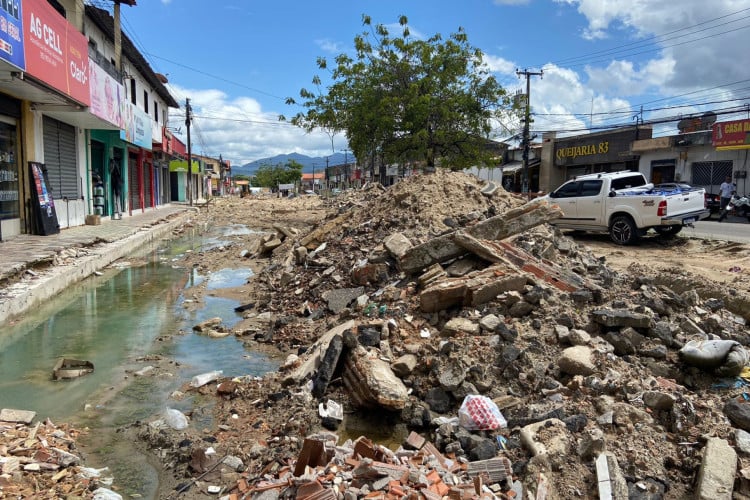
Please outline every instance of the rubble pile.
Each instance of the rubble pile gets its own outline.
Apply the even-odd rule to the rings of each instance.
[[[36,413],[22,410],[2,409],[0,415],[0,498],[30,498],[47,499],[70,498],[88,498],[110,491],[99,485],[111,483],[112,478],[103,478],[102,474],[106,470],[88,468],[82,465],[80,456],[76,452],[76,439],[81,432],[65,424],[57,426],[49,420],[32,424]]]
[[[646,275],[615,273],[586,249],[545,225],[561,209],[543,202],[529,204],[461,173],[441,172],[409,179],[385,190],[377,186],[331,201],[336,212],[313,227],[288,227],[276,220],[273,249],[259,245],[250,253],[268,261],[242,302],[246,321],[234,333],[250,343],[272,344],[289,353],[281,369],[260,379],[222,379],[194,390],[217,397],[215,428],[171,430],[145,423],[140,436],[154,445],[180,482],[179,492],[219,493],[226,498],[476,498],[687,498],[740,498],[749,490],[750,414],[747,319],[728,310],[722,300],[689,290],[678,292]],[[376,444],[367,436],[351,436],[346,422],[364,414],[381,423],[370,430],[388,436],[389,446]],[[482,397],[481,411],[465,411],[469,401]]]
[[[464,174],[442,173],[409,180],[384,191],[373,187],[359,200],[345,202],[349,208],[307,232],[287,232],[270,254],[271,263],[259,276],[250,316],[271,313],[266,330],[252,338],[300,350],[288,358],[281,370],[258,381],[225,381],[218,385],[220,421],[213,462],[220,463],[222,449],[242,462],[240,477],[222,477],[225,491],[257,495],[337,496],[404,495],[504,498],[532,494],[537,498],[591,497],[608,488],[616,498],[680,498],[697,487],[707,499],[715,489],[733,491],[735,473],[726,474],[725,452],[703,453],[710,447],[733,450],[737,435],[730,422],[746,424],[741,379],[747,335],[744,319],[727,312],[719,301],[702,299],[695,291],[679,294],[639,276],[618,276],[580,246],[541,225],[557,213],[555,206],[526,206],[506,193],[484,196],[481,185]],[[390,425],[407,427],[411,434],[396,451],[367,443],[365,438],[340,443],[336,432],[352,412],[376,412]],[[456,417],[463,402],[471,395],[487,396],[507,425],[471,431]],[[344,404],[344,418],[330,417],[323,407],[325,400]],[[172,463],[192,464],[197,445],[176,453]],[[468,472],[488,460],[505,476]],[[712,359],[706,364],[694,351],[710,345]],[[187,467],[186,474],[206,473],[204,468]],[[303,324],[309,338],[293,333]],[[730,374],[726,389],[715,387]]]

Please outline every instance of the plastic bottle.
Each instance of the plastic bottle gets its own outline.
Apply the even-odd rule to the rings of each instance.
[[[202,386],[221,377],[223,373],[222,369],[213,371],[197,375],[192,378],[190,385],[193,387],[197,388]]]

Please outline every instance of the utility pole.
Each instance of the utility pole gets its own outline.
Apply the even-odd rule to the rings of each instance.
[[[522,71],[516,70],[517,76],[524,75],[526,78],[526,103],[524,117],[523,141],[522,166],[522,193],[528,193],[529,189],[528,162],[530,143],[530,76],[538,76],[542,77],[544,71],[535,72],[531,72],[527,70]]]
[[[193,206],[192,174],[192,162],[191,139],[190,131],[191,123],[191,112],[190,99],[186,97],[186,118],[185,123],[187,130],[187,190],[189,205]]]

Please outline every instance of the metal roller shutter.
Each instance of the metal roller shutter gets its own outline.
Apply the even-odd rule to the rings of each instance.
[[[128,162],[128,171],[129,179],[128,183],[129,189],[129,194],[130,210],[142,209],[140,198],[140,178],[137,157],[130,155]]]
[[[45,164],[47,171],[50,186],[54,199],[61,199],[65,197],[72,199],[81,198],[81,180],[78,175],[75,135],[75,128],[48,116],[43,117],[43,140]]]

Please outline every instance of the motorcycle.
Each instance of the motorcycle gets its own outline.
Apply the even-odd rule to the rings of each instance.
[[[724,220],[730,211],[734,211],[734,215],[747,217],[747,218],[750,223],[750,198],[747,196],[739,196],[734,192],[726,206],[721,211],[718,220],[720,222]]]

